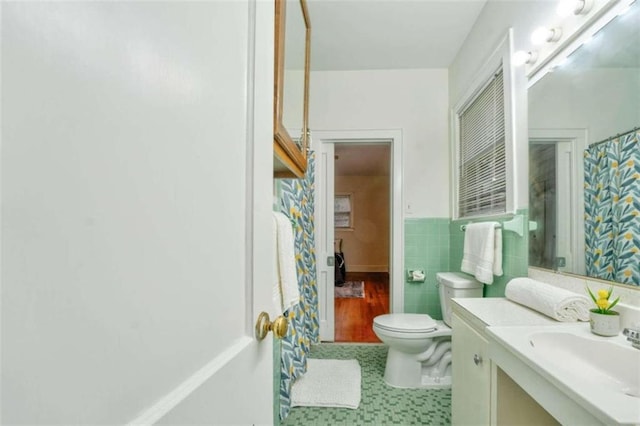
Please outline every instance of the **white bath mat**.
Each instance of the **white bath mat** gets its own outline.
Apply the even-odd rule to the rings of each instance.
[[[361,368],[357,360],[309,359],[308,360],[307,372],[293,384],[291,394],[291,406],[336,407],[357,409],[361,399]]]

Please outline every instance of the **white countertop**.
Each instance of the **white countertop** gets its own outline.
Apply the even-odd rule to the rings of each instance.
[[[640,378],[640,351],[631,347],[624,336],[603,337],[592,334],[588,323],[577,323],[573,322],[556,327],[540,326],[488,327],[491,359],[527,392],[531,395],[562,424],[605,424],[640,425],[640,399],[637,395]],[[557,336],[546,346],[539,342],[550,336]]]
[[[586,364],[572,353],[562,355],[568,364],[560,363],[535,351],[529,337],[538,332],[567,333],[583,338],[610,343],[614,341],[633,356],[637,355],[622,335],[612,338],[603,338],[590,334],[588,322],[559,322],[538,312],[504,298],[454,298],[454,311],[475,327],[482,330],[487,335],[491,359],[544,408],[563,423],[584,424],[640,424],[639,399],[619,391],[604,389],[604,383],[591,383],[597,363]],[[625,362],[625,366],[632,375],[637,374],[637,361]]]
[[[529,326],[548,325],[555,325],[564,324],[524,306],[520,305],[505,298],[454,298],[453,301],[483,322],[487,326],[516,326],[525,325]]]

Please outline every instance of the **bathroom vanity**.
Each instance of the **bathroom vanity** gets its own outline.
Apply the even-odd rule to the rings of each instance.
[[[640,399],[636,396],[640,370],[640,351],[633,349],[623,336],[604,338],[591,335],[588,323],[561,323],[503,298],[485,298],[481,299],[454,299],[452,319],[453,333],[452,424],[505,425],[542,425],[565,424],[595,425],[610,424],[640,424]],[[614,355],[615,362],[608,361],[598,362],[598,351]]]
[[[452,382],[452,424],[471,425],[527,424],[527,418],[532,425],[558,424],[540,405],[514,383],[491,359],[489,337],[487,330],[489,326],[531,325],[552,326],[560,323],[503,298],[483,298],[481,299],[454,299],[452,318],[453,365]]]

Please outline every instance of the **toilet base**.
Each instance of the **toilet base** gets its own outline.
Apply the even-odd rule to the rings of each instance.
[[[447,389],[451,388],[452,382],[451,375],[446,376],[433,378],[435,377],[422,376],[421,384],[420,388],[435,389]]]
[[[388,352],[384,376],[385,383],[392,387],[401,388],[412,388],[445,389],[451,387],[451,365],[449,365],[441,376],[434,374],[434,370],[435,366],[429,367],[424,367],[422,362],[418,361],[416,354],[410,354],[402,352],[390,347]]]

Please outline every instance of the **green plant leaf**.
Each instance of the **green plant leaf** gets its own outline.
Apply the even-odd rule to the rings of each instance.
[[[610,298],[613,291],[613,286],[610,286],[609,291],[608,289],[607,300]]]
[[[610,310],[619,302],[620,298],[619,296],[618,298],[616,298],[614,302],[613,301],[611,305],[608,305],[610,306],[606,309],[609,310]]]
[[[588,286],[586,286],[588,292],[591,298],[596,305],[597,305],[597,300],[596,298]]]

